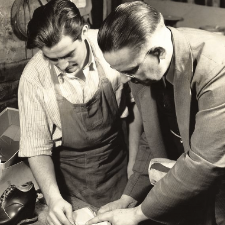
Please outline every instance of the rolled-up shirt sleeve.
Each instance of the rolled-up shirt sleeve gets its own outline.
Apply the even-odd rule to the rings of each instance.
[[[18,101],[20,117],[20,142],[19,157],[29,157],[37,155],[51,155],[51,151],[53,146],[52,136],[51,132],[54,125],[48,119],[44,104],[44,96],[40,88],[26,79],[22,77],[20,81],[18,93]]]

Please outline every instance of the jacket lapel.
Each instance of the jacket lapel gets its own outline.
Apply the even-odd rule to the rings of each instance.
[[[152,158],[168,158],[165,144],[163,140],[161,128],[158,114],[156,101],[149,86],[144,86],[140,84],[134,84],[131,82],[129,82],[135,101],[138,107],[141,112],[144,129],[146,137],[149,147],[151,150]]]
[[[193,72],[193,68],[192,57],[189,44],[185,41],[183,39],[178,31],[172,28],[170,28],[172,32],[174,42],[177,45],[174,45],[175,67],[175,71],[173,80],[174,90],[175,106],[176,108],[177,120],[185,151],[185,152],[189,151],[190,147],[190,126],[191,94],[191,90],[190,86]]]

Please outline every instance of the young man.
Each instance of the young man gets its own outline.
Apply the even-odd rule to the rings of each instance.
[[[134,167],[134,173],[130,178],[122,198],[101,208],[97,217],[87,224],[95,223],[106,220],[115,225],[133,225],[148,219],[165,224],[184,224],[189,225],[224,224],[225,210],[225,190],[223,181],[225,176],[225,67],[225,37],[196,29],[166,27],[162,15],[149,5],[139,1],[121,5],[109,15],[100,28],[98,36],[98,42],[105,58],[112,68],[129,77],[131,81],[130,86],[143,121],[144,131]],[[175,164],[164,177],[157,182],[149,192],[148,168],[150,160],[155,158],[169,158],[177,160]],[[147,195],[141,204],[135,208],[127,209],[129,202],[128,198],[140,201]],[[166,172],[167,168],[159,164],[157,169]],[[126,195],[126,203],[122,200]]]
[[[19,156],[24,157],[29,157],[29,163],[32,171],[44,195],[48,206],[47,224],[68,224],[73,223],[72,210],[86,206],[96,209],[109,202],[120,198],[127,181],[127,156],[121,131],[121,115],[124,110],[124,87],[118,72],[111,69],[104,59],[102,54],[97,44],[97,31],[88,30],[88,26],[84,24],[77,7],[70,0],[53,0],[35,10],[33,17],[28,25],[28,34],[27,47],[40,49],[29,62],[22,74],[19,87],[19,102],[21,133]]]

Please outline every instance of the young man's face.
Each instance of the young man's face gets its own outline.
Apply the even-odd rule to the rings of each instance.
[[[74,73],[78,72],[83,69],[85,65],[85,61],[87,57],[87,49],[83,36],[82,34],[82,39],[73,41],[73,39],[69,36],[62,36],[62,37],[58,44],[57,44],[51,48],[43,47],[42,50],[44,56],[63,72],[70,73]]]

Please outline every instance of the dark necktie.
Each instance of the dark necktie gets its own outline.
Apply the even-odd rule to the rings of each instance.
[[[179,153],[183,153],[183,148],[182,139],[181,139],[177,121],[176,113],[175,109],[174,94],[173,85],[169,82],[168,82],[166,78],[162,78],[157,84],[157,97],[156,95],[157,103],[158,107],[161,114],[167,122],[169,127],[170,133],[172,134],[174,142],[176,146]]]

